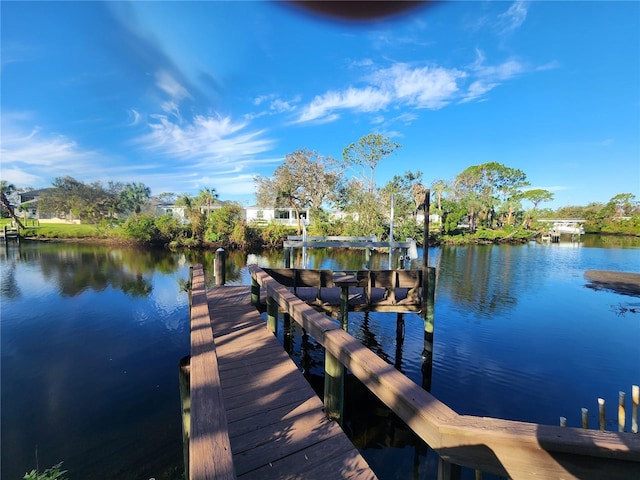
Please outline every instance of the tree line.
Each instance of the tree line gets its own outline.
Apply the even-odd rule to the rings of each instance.
[[[605,204],[593,202],[586,206],[563,207],[554,211],[542,206],[554,198],[553,193],[543,189],[531,189],[524,171],[494,161],[468,167],[451,179],[435,179],[427,186],[420,171],[409,170],[381,185],[376,184],[375,174],[380,163],[395,154],[401,145],[380,134],[368,134],[343,149],[342,158],[337,159],[303,148],[288,154],[271,176],[256,176],[254,180],[257,203],[264,208],[292,208],[296,213],[298,234],[302,228],[302,211],[310,208],[312,220],[308,233],[315,235],[374,235],[388,240],[391,228],[390,205],[394,205],[394,239],[422,238],[422,222],[419,215],[430,214],[436,219],[431,230],[444,242],[461,238],[485,240],[529,238],[541,230],[535,221],[545,218],[585,218],[587,232],[640,234],[640,203],[632,193],[617,194]],[[150,189],[141,183],[93,182],[88,184],[66,176],[56,178],[51,189],[39,197],[38,207],[43,214],[67,213],[87,223],[118,226],[120,234],[136,240],[195,246],[210,243],[244,248],[276,245],[289,233],[286,227],[274,223],[262,228],[246,224],[241,206],[237,203],[220,201],[214,187],[202,188],[197,195],[162,193],[152,198]],[[171,215],[158,215],[153,202],[182,206],[189,221],[184,225]],[[8,214],[8,200],[25,191],[1,180],[3,215]],[[430,212],[424,212],[423,205],[427,188],[431,193]]]
[[[527,238],[538,233],[537,220],[551,217],[583,218],[587,221],[585,228],[591,232],[640,234],[640,202],[630,193],[618,194],[605,204],[593,203],[585,207],[566,207],[555,210],[542,208],[543,204],[554,199],[553,192],[543,189],[531,189],[524,171],[495,162],[491,162],[470,166],[451,179],[435,179],[427,186],[420,171],[407,171],[378,186],[374,178],[378,165],[397,151],[402,146],[379,134],[369,134],[343,149],[342,159],[334,159],[306,149],[301,149],[285,156],[285,162],[276,169],[271,177],[255,177],[256,195],[260,205],[271,207],[291,207],[298,213],[305,208],[310,208],[313,221],[311,229],[315,235],[377,235],[381,238],[388,237],[390,230],[390,204],[394,198],[394,238],[421,238],[422,226],[418,219],[427,189],[431,192],[430,214],[437,214],[435,225],[442,239],[461,236],[491,239],[502,238]],[[341,212],[340,216],[330,215],[336,211]]]

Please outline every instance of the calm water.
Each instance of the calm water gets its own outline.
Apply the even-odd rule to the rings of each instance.
[[[211,271],[213,255],[25,242],[19,248],[12,244],[0,249],[1,287],[1,478],[17,479],[36,466],[36,456],[41,469],[63,460],[71,478],[169,479],[180,476],[182,458],[177,363],[189,350],[187,298],[183,288],[190,263],[201,262]],[[572,427],[580,424],[580,407],[589,407],[592,425],[596,426],[597,396],[606,398],[609,429],[614,429],[618,390],[627,391],[640,380],[640,298],[589,289],[583,275],[588,268],[640,272],[640,240],[586,237],[582,244],[462,247],[429,249],[430,264],[438,268],[432,377],[427,379],[422,370],[423,324],[419,315],[407,314],[399,319],[395,314],[350,314],[350,332],[417,383],[431,382],[431,392],[460,413],[554,424],[564,415]],[[347,430],[381,479],[434,478],[436,457],[415,439],[404,425],[368,397],[354,380],[347,385]],[[321,385],[322,349],[296,330],[290,341],[279,334],[314,385]],[[229,252],[227,283],[249,284],[246,262],[269,266],[283,266],[281,253],[246,255]],[[309,268],[360,269],[364,259],[359,253],[311,250],[306,260]],[[374,257],[374,268],[387,268],[387,254]]]

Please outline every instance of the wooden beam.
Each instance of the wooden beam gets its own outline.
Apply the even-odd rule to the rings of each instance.
[[[196,265],[193,269],[191,319],[191,352],[190,397],[191,415],[189,457],[189,480],[223,480],[236,478],[232,457],[218,367],[218,363],[211,326],[202,265]]]
[[[460,415],[396,370],[322,314],[313,309],[268,276],[258,266],[250,266],[251,273],[285,311],[347,368],[371,391],[395,413],[423,440],[448,462],[512,478],[569,478],[592,479],[609,478],[613,479],[640,478],[640,436],[630,433],[579,429],[489,418]]]

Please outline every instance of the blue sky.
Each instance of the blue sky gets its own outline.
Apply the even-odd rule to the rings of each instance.
[[[422,171],[426,185],[437,179],[450,179],[469,166],[494,161],[525,171],[532,187],[553,190],[556,199],[548,207],[604,202],[619,192],[640,195],[640,2],[444,2],[382,21],[348,22],[310,14],[281,2],[1,2],[1,178],[19,187],[49,187],[55,177],[69,175],[86,182],[99,181],[143,182],[156,194],[167,192],[196,194],[203,187],[215,188],[222,199],[254,204],[254,175],[270,176],[287,154],[304,147],[340,159],[343,148],[368,133],[382,133],[403,147],[376,168],[378,185],[407,170]]]

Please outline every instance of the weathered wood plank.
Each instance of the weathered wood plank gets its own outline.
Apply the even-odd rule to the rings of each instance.
[[[321,441],[339,436],[344,434],[337,424],[328,420],[319,409],[283,422],[276,426],[270,426],[233,438],[231,442],[234,450],[234,464],[239,475],[258,468],[276,460],[283,458]]]
[[[235,479],[236,475],[232,460],[230,442],[227,429],[227,422],[218,368],[218,364],[204,283],[202,265],[196,265],[193,271],[191,319],[191,357],[190,390],[191,413],[189,463],[189,476],[191,480]]]
[[[385,362],[350,335],[342,330],[333,330],[325,334],[324,346],[335,356],[371,391],[402,419],[433,448],[437,449],[440,445],[440,439],[439,426],[452,418],[457,417],[457,413],[396,370],[393,366]]]
[[[241,428],[234,425],[241,420],[258,415],[264,415],[266,412],[288,406],[293,409],[290,405],[295,402],[301,404],[312,398],[308,390],[293,388],[289,391],[283,393],[287,395],[276,394],[255,399],[240,405],[234,403],[233,408],[228,409],[227,416],[229,425],[233,424],[232,433],[235,433],[235,428]]]
[[[375,478],[369,467],[346,437],[338,425],[326,419],[322,403],[313,390],[272,334],[268,331],[260,314],[249,304],[245,313],[240,310],[232,310],[241,325],[234,327],[231,319],[226,316],[230,310],[223,306],[224,287],[218,287],[209,292],[209,304],[218,305],[211,313],[211,322],[216,333],[215,340],[231,447],[234,455],[233,462],[238,475],[261,469],[266,473],[276,461],[284,478],[295,478],[298,465],[294,463],[297,453],[327,439],[337,440],[344,451],[332,459],[325,457],[321,464],[331,464],[331,470],[322,470],[316,465],[317,473],[308,467],[304,479],[349,478],[335,472],[349,472],[356,475],[367,472],[363,478]],[[292,294],[281,304],[289,309],[288,301],[303,303]],[[330,320],[324,327],[335,327]],[[268,474],[261,478],[274,478]]]
[[[372,473],[369,467],[353,449],[349,449],[349,441],[341,435],[330,438],[294,453],[282,459],[273,462],[258,469],[248,472],[238,478],[245,480],[297,479],[304,480],[311,478],[328,479],[332,478],[349,479],[373,479]]]
[[[317,312],[303,302],[289,298],[290,293],[260,275],[259,268],[251,273],[289,313],[294,320],[299,323],[332,354],[337,357],[379,398],[406,422],[408,426],[440,454],[443,459],[458,464],[512,478],[576,478],[591,479],[610,478],[615,479],[640,478],[640,437],[635,434],[566,428],[505,420],[460,415],[419,387],[339,328],[333,328],[318,316]]]
[[[252,415],[250,411],[245,412],[243,417],[234,422],[228,421],[233,424],[233,435],[237,436],[245,434],[249,432],[258,430],[267,426],[275,424],[318,409],[317,399],[307,391],[306,395],[294,396],[284,398],[281,405],[271,405],[267,413],[263,409]]]

